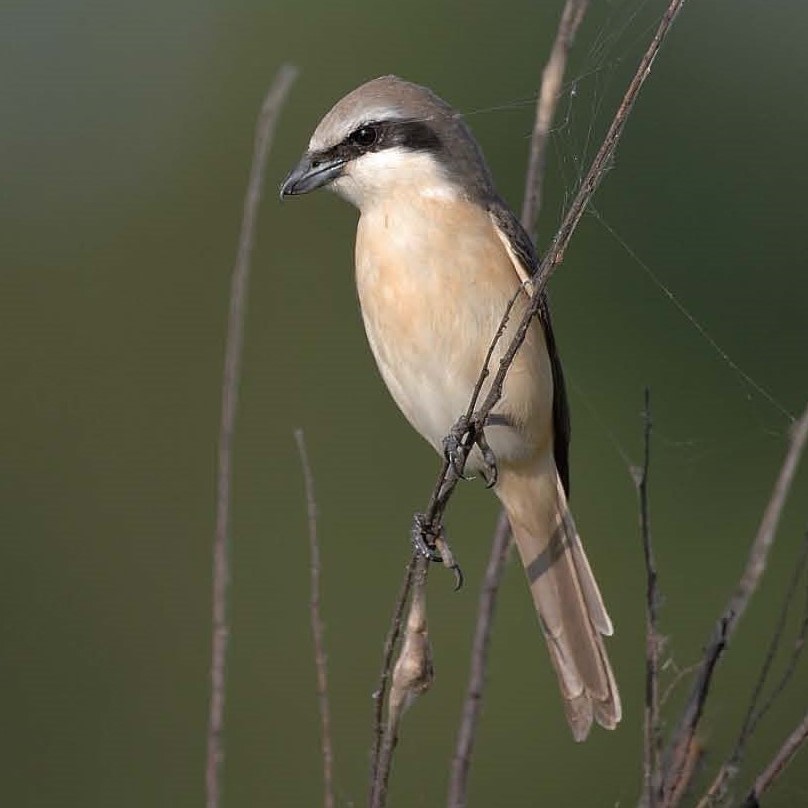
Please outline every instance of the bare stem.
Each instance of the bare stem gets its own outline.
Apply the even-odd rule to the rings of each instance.
[[[754,732],[757,725],[770,709],[790,681],[796,669],[808,639],[808,588],[806,588],[801,622],[788,663],[779,680],[762,706],[758,708],[752,717],[748,732]],[[793,581],[797,582],[805,571],[808,561],[808,530],[803,537],[802,552],[798,560],[794,573]],[[791,603],[791,598],[787,596],[782,607],[784,615],[790,613]]]
[[[643,420],[644,426],[644,457],[642,466],[632,470],[638,493],[640,516],[640,528],[642,540],[646,575],[646,601],[645,606],[646,628],[646,675],[643,756],[644,804],[649,808],[656,808],[659,795],[659,737],[660,731],[659,708],[659,636],[657,627],[658,619],[658,592],[657,575],[651,539],[648,494],[648,480],[650,464],[650,450],[652,425],[650,406],[650,390],[646,388],[644,396]]]
[[[758,777],[740,808],[758,808],[760,798],[773,784],[780,776],[796,754],[800,747],[808,738],[808,711],[795,729],[787,738],[770,763]]]
[[[391,620],[384,646],[382,665],[377,689],[373,694],[374,705],[372,746],[370,756],[370,781],[369,804],[375,808],[379,808],[384,805],[392,753],[395,742],[392,738],[386,737],[384,715],[385,698],[391,673],[395,648],[402,629],[404,613],[410,593],[419,556],[413,553],[406,568]]]
[[[551,274],[563,260],[565,250],[578,223],[607,170],[634,104],[666,35],[685,0],[671,0],[614,117],[606,136],[588,172],[551,245],[533,278],[532,296],[506,352],[502,358],[497,373],[483,403],[474,418],[477,423],[484,424],[492,409],[501,397],[504,379],[524,339],[531,323],[543,303],[543,291]],[[414,563],[413,559],[408,569],[388,636],[379,689],[373,697],[376,701],[373,745],[371,753],[371,805],[382,806],[379,796],[380,791],[386,792],[386,783],[380,780],[380,756],[393,748],[394,739],[383,745],[384,734],[382,718],[384,696],[392,658],[392,649],[399,634],[404,607],[410,588]],[[444,462],[423,522],[438,534],[443,513],[460,477],[452,463]],[[480,389],[489,372],[487,365],[481,369],[476,390]],[[542,146],[531,146],[531,155],[538,149],[540,163]],[[473,740],[477,712],[475,708],[471,735]],[[498,340],[505,328],[502,324],[494,339]],[[531,183],[539,182],[538,174],[534,172]],[[510,308],[502,318],[505,322],[510,313]],[[490,630],[490,626],[483,629],[486,635]],[[483,656],[482,669],[484,673],[485,661]],[[458,759],[464,760],[462,750]]]
[[[505,512],[501,510],[493,537],[489,561],[480,595],[469,672],[469,677],[450,775],[448,805],[452,808],[462,808],[467,802],[468,778],[484,693],[489,648],[498,593],[505,561],[511,541],[510,528]],[[541,205],[541,191],[544,179],[549,131],[555,114],[569,50],[588,4],[588,0],[567,0],[562,13],[552,50],[542,74],[542,82],[537,104],[526,175],[521,222],[530,236],[534,235]],[[509,303],[491,343],[467,409],[466,420],[472,419],[484,381],[490,373],[489,364],[495,348],[504,333],[515,301],[515,295]],[[449,469],[445,467],[430,501],[430,511],[446,483]]]
[[[228,614],[228,591],[230,579],[230,520],[232,449],[237,405],[240,367],[251,256],[254,242],[256,218],[261,198],[266,164],[279,113],[297,73],[294,67],[285,64],[279,70],[264,100],[256,127],[253,158],[245,200],[237,254],[231,281],[229,312],[222,385],[222,399],[218,449],[216,524],[213,549],[211,682],[207,739],[206,786],[206,808],[219,808],[221,803],[224,751],[223,738],[226,685],[227,650],[230,630]]]
[[[324,628],[321,615],[320,600],[321,595],[320,578],[321,565],[317,523],[318,511],[315,494],[314,479],[309,460],[303,430],[298,428],[294,433],[303,472],[306,496],[310,553],[310,617],[317,677],[317,689],[321,726],[321,751],[323,766],[324,808],[334,808],[333,773],[333,749],[331,733],[327,672],[327,660],[324,637]]]
[[[734,747],[728,758],[721,766],[707,791],[698,803],[697,808],[708,808],[717,804],[723,799],[729,785],[738,773],[745,753],[747,744],[760,720],[783,689],[794,670],[799,653],[805,641],[804,633],[808,624],[808,612],[804,616],[795,647],[796,656],[793,654],[785,673],[769,698],[761,707],[758,706],[761,695],[780,645],[792,602],[808,561],[808,532],[806,532],[798,559],[795,565],[777,621],[737,739]]]
[[[670,27],[684,4],[684,0],[671,0],[622,100],[602,144],[558,230],[549,249],[545,254],[533,278],[533,293],[507,349],[500,361],[499,367],[486,396],[475,416],[476,423],[484,423],[502,395],[505,378],[534,318],[544,303],[543,291],[551,275],[562,262],[570,239],[610,164],[630,113]],[[460,478],[452,463],[444,463],[434,490],[439,494],[433,496],[426,514],[426,523],[437,529],[446,506]],[[480,374],[487,374],[487,369],[483,368]]]
[[[548,139],[559,98],[568,55],[578,28],[588,5],[588,0],[567,0],[563,10],[552,49],[543,71],[539,99],[537,104],[524,192],[521,221],[527,233],[535,240],[536,231],[541,202],[545,171]]]
[[[468,776],[484,691],[491,632],[500,582],[511,539],[510,526],[505,512],[501,511],[493,538],[491,551],[480,596],[472,650],[469,678],[450,776],[447,805],[451,808],[461,808],[466,805],[467,797]]]
[[[737,585],[715,627],[705,650],[690,694],[666,752],[662,788],[662,805],[674,805],[672,795],[683,791],[682,780],[686,755],[700,722],[716,666],[739,621],[756,590],[765,569],[780,517],[808,436],[808,405],[802,415],[793,425],[788,450],[758,530],[750,549],[745,568]]]

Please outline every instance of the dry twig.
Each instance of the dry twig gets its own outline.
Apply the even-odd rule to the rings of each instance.
[[[568,55],[578,28],[588,6],[588,0],[567,0],[563,10],[552,49],[543,71],[539,98],[537,104],[524,192],[521,221],[527,233],[536,241],[535,235],[540,210],[545,169],[548,139],[559,98]]]
[[[542,302],[542,293],[551,275],[562,262],[566,248],[575,229],[608,168],[630,113],[665,37],[685,0],[671,0],[627,90],[598,152],[533,279],[532,296],[507,350],[500,361],[499,367],[487,394],[462,440],[458,456],[462,459],[459,468],[453,463],[444,462],[421,523],[424,529],[424,543],[428,544],[443,533],[441,522],[447,504],[462,474],[462,467],[477,437],[475,424],[484,424],[492,409],[501,397],[504,379]],[[411,584],[413,562],[411,561],[385,648],[385,661],[382,668],[381,685],[374,697],[376,701],[374,739],[371,755],[371,796],[379,792],[379,761],[382,744],[381,704],[392,658],[391,639],[394,644],[399,632],[404,603]],[[489,372],[487,365],[481,369],[471,406],[475,406],[476,398]],[[502,335],[510,312],[509,307],[494,338],[489,355],[493,353],[493,347]]]
[[[286,64],[279,69],[263,103],[256,128],[253,155],[245,201],[237,254],[231,281],[229,312],[222,385],[222,404],[218,448],[216,523],[213,552],[211,681],[207,739],[206,783],[206,803],[208,808],[219,808],[222,794],[223,735],[226,688],[226,666],[229,635],[228,592],[230,577],[230,517],[232,450],[238,395],[238,389],[251,254],[255,238],[255,225],[262,193],[266,163],[279,113],[297,73],[296,68]]]
[[[476,424],[483,424],[502,395],[504,380],[533,320],[542,304],[542,293],[551,275],[562,262],[570,239],[609,166],[630,113],[670,27],[684,4],[684,0],[671,0],[622,100],[602,144],[533,279],[533,294],[507,349],[500,361],[498,369],[487,393],[461,443],[459,455],[463,465],[476,437]],[[425,543],[430,536],[440,535],[442,515],[461,476],[462,468],[456,468],[454,463],[444,463],[423,521],[429,535],[424,537]],[[484,367],[480,375],[488,374]]]
[[[334,808],[333,775],[333,749],[330,725],[330,716],[327,674],[327,658],[324,639],[324,630],[320,606],[320,573],[321,567],[317,523],[317,507],[314,484],[314,479],[309,460],[303,430],[298,428],[294,433],[304,477],[309,534],[310,558],[310,615],[317,679],[317,689],[321,726],[321,751],[323,766],[324,808]]]
[[[685,0],[672,0],[627,90],[599,151],[534,278],[533,295],[507,350],[500,362],[499,368],[487,395],[475,418],[476,423],[483,424],[501,395],[504,379],[542,301],[542,293],[551,274],[562,261],[565,249],[584,211],[601,181],[615,150],[630,112],[665,36]],[[447,461],[443,465],[422,522],[428,535],[424,540],[442,535],[441,520],[447,503],[462,474],[462,469]],[[377,718],[372,757],[372,783],[377,782],[379,750],[381,746],[380,721],[380,706],[377,702]],[[465,453],[461,455],[463,465],[477,435],[472,432],[475,428],[472,423],[461,443]],[[487,363],[481,370],[469,410],[471,413],[476,405],[476,399],[489,372]],[[542,155],[535,156],[546,146],[537,137],[531,148],[531,160],[537,166],[542,165]],[[501,337],[510,314],[510,307],[505,313],[488,353],[492,355],[494,346]],[[475,731],[477,711],[469,709],[467,715],[471,716],[470,732],[472,739]],[[488,603],[493,604],[496,591],[494,586],[486,597]],[[462,747],[456,755],[457,760],[463,761],[466,753]],[[529,181],[535,183],[540,179],[534,168]],[[579,11],[572,15],[577,25],[583,12]],[[523,212],[523,218],[535,215],[530,208]],[[490,620],[484,623],[484,632],[490,631]],[[386,680],[388,666],[383,668],[382,680]],[[406,576],[404,589],[405,597],[410,576]],[[487,638],[476,647],[487,647]],[[470,685],[468,693],[476,693],[476,688]],[[465,792],[465,786],[460,784],[458,793]],[[479,659],[473,658],[472,666],[479,664]],[[553,94],[548,92],[544,98],[551,98]],[[481,669],[484,673],[485,664],[483,659]]]
[[[785,741],[770,763],[757,778],[752,788],[740,808],[758,808],[760,798],[771,786],[782,773],[796,754],[800,747],[808,738],[808,711],[801,721]]]
[[[466,806],[471,757],[478,727],[485,685],[488,652],[500,582],[511,540],[509,524],[505,512],[501,510],[493,537],[491,551],[484,581],[480,591],[478,611],[469,669],[469,677],[450,775],[448,805],[454,808]],[[526,231],[533,238],[541,207],[541,190],[544,178],[549,134],[557,105],[569,50],[587,7],[589,0],[567,0],[561,16],[553,47],[543,72],[528,160],[521,220]],[[489,373],[489,365],[493,352],[507,325],[516,296],[510,301],[490,346],[466,413],[466,423],[472,418],[482,386]]]
[[[652,424],[650,406],[650,390],[646,388],[644,396],[643,420],[644,424],[644,459],[641,467],[631,470],[638,492],[640,516],[640,527],[643,546],[646,576],[646,601],[645,606],[646,628],[646,676],[643,757],[644,804],[649,808],[656,808],[659,795],[659,740],[660,730],[659,707],[659,636],[657,627],[658,617],[658,591],[657,576],[651,540],[648,495],[648,480],[650,464],[650,444]]]
[[[392,752],[392,745],[388,751],[385,745],[384,705],[393,662],[393,656],[401,631],[404,613],[411,590],[416,567],[419,563],[419,555],[413,553],[406,568],[391,620],[384,646],[382,665],[377,689],[373,694],[374,709],[373,724],[373,738],[370,756],[370,782],[369,803],[376,808],[384,804]]]
[[[416,561],[411,584],[412,596],[400,652],[392,671],[389,693],[387,700],[388,712],[387,721],[383,729],[377,767],[373,781],[370,802],[371,808],[383,808],[386,802],[393,755],[398,739],[399,728],[403,715],[419,696],[428,690],[432,683],[434,675],[430,645],[428,635],[426,607],[426,588],[428,569],[428,560],[420,556]]]
[[[717,623],[706,647],[690,694],[666,752],[661,789],[663,806],[675,805],[673,794],[683,792],[687,782],[682,782],[686,755],[694,738],[702,715],[716,665],[757,587],[765,569],[769,552],[775,537],[776,529],[808,435],[808,405],[793,426],[788,450],[755,538],[750,549],[745,569],[735,590]]]
[[[685,678],[689,676],[696,671],[698,667],[698,662],[684,667],[675,671],[672,679],[659,697],[659,702],[660,708],[663,708],[673,693]],[[666,664],[663,664],[661,670],[664,670]]]
[[[797,636],[794,642],[791,655],[787,665],[780,678],[766,701],[755,713],[751,721],[749,732],[753,732],[760,721],[766,714],[787,685],[794,673],[808,639],[808,587],[805,591],[806,596],[803,608],[803,614]],[[808,564],[808,531],[806,531],[803,540],[802,552],[794,572],[793,581],[797,582]],[[790,611],[791,598],[787,597],[783,605],[783,615]]]
[[[461,722],[451,769],[447,805],[451,808],[461,808],[466,805],[468,776],[485,685],[488,652],[497,596],[505,561],[510,545],[510,526],[505,512],[501,511],[493,538],[491,551],[480,595],[471,659],[468,685],[463,705]]]
[[[759,722],[782,691],[794,671],[799,654],[804,644],[805,638],[804,634],[808,625],[808,611],[804,614],[802,623],[795,646],[795,651],[786,670],[771,695],[760,708],[758,704],[772,665],[781,642],[791,605],[799,583],[802,578],[808,559],[808,532],[806,532],[772,636],[737,739],[733,749],[727,760],[723,763],[707,791],[698,803],[697,808],[708,808],[719,803],[724,797],[730,783],[738,773],[748,742]]]

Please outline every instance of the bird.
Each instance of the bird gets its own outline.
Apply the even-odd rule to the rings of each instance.
[[[355,248],[355,279],[366,336],[381,375],[398,407],[415,430],[441,454],[446,450],[444,441],[466,409],[506,307],[512,303],[513,312],[489,364],[496,369],[531,298],[531,278],[540,264],[534,245],[516,216],[498,194],[483,153],[462,115],[427,88],[389,74],[366,82],[339,100],[316,126],[304,154],[280,186],[281,199],[327,187],[359,209]],[[501,397],[484,426],[485,439],[496,460],[496,476],[478,445],[469,454],[465,470],[488,478],[507,515],[560,689],[566,718],[575,741],[585,741],[594,722],[613,730],[621,720],[621,699],[602,637],[612,635],[613,627],[569,508],[569,412],[563,374],[545,293],[506,377]],[[481,388],[484,396],[494,374]]]

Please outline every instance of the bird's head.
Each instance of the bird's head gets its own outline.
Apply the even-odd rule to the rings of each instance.
[[[322,119],[311,138],[306,152],[281,186],[281,198],[306,193],[321,187],[329,187],[361,209],[382,197],[410,188],[437,194],[461,194],[474,198],[490,193],[491,180],[479,147],[460,115],[428,89],[392,76],[384,76],[365,83],[340,100]]]

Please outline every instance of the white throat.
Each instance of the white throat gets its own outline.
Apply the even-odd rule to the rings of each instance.
[[[431,154],[397,147],[366,154],[349,163],[343,175],[332,183],[332,187],[337,193],[363,211],[379,203],[397,197],[418,196],[437,200],[450,201],[457,199],[461,192],[458,186],[449,180],[444,169]]]

